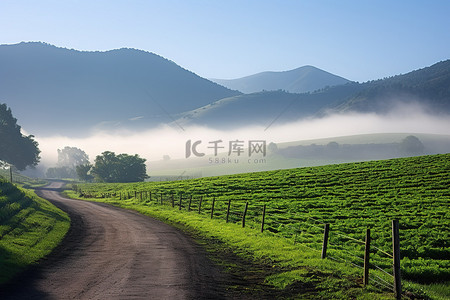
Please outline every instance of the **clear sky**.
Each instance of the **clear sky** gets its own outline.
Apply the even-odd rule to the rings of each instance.
[[[0,44],[12,44],[24,41],[42,41],[61,47],[83,50],[107,50],[125,47],[140,49],[156,53],[203,77],[230,79],[265,71],[280,71],[293,69],[305,65],[312,65],[348,79],[362,82],[408,72],[450,58],[450,0],[417,1],[353,0],[306,1],[296,0],[160,0],[4,0],[0,0]]]

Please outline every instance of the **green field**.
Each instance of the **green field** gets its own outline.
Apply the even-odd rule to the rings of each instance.
[[[228,203],[231,199],[229,222],[240,223],[245,203],[249,202],[247,226],[259,231],[263,204],[267,205],[266,214],[265,235],[271,235],[289,240],[292,244],[301,245],[320,256],[320,250],[324,223],[330,223],[329,258],[344,265],[350,265],[357,269],[361,264],[365,231],[370,227],[372,234],[372,251],[371,256],[374,284],[389,287],[392,261],[391,223],[393,219],[400,219],[401,268],[403,278],[424,284],[448,282],[450,277],[449,227],[450,223],[450,154],[387,160],[263,172],[169,182],[122,184],[87,184],[76,187],[87,197],[105,197],[104,201],[119,204],[137,204],[142,207],[157,207],[162,195],[164,203],[171,209],[172,201],[177,211],[181,197],[181,211],[187,211],[191,195],[191,214],[198,213],[199,200],[202,195],[201,211],[205,219],[209,218],[213,199],[215,199],[213,218],[225,221]]]
[[[70,225],[70,219],[66,214],[45,200],[36,196],[34,193],[18,188],[10,183],[0,178],[0,284],[5,283],[21,271],[31,264],[35,263],[48,254],[56,247],[66,234]]]
[[[45,185],[49,182],[43,179],[36,178],[32,178],[27,176],[25,176],[15,171],[13,171],[12,175],[13,183],[19,184],[25,188],[31,188],[40,187]],[[5,169],[6,168],[0,168],[0,178],[4,178],[5,180],[10,181],[11,174],[9,168]]]

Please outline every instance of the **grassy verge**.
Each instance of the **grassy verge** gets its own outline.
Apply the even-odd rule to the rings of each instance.
[[[61,241],[67,232],[70,226],[70,219],[66,214],[45,200],[36,196],[33,192],[18,188],[6,182],[0,182],[0,285],[5,283],[28,266],[38,261],[50,253]]]
[[[355,292],[358,288],[353,289],[336,283],[330,284],[346,290],[344,296],[307,281],[321,273],[320,282],[330,280],[323,272],[301,276],[303,267],[323,271],[323,261],[308,261],[302,265],[297,262],[286,262],[280,257],[292,246],[295,250],[291,254],[301,260],[299,253],[315,253],[320,250],[324,223],[330,223],[329,259],[325,260],[326,268],[334,263],[333,258],[360,266],[364,250],[364,235],[367,228],[371,229],[372,245],[371,254],[372,274],[380,277],[371,276],[371,284],[392,285],[392,264],[391,220],[400,219],[400,229],[402,278],[422,284],[404,282],[405,289],[420,295],[425,293],[434,299],[450,299],[450,292],[448,282],[450,265],[448,239],[450,188],[450,154],[388,160],[243,174],[167,182],[116,184],[83,184],[75,187],[83,197],[110,203],[127,208],[145,211],[149,214],[199,231],[204,236],[217,237],[223,244],[243,257],[258,260],[256,264],[263,264],[266,260],[257,254],[261,244],[270,243],[278,245],[288,243],[278,255],[275,250],[265,256],[269,262],[274,261],[276,273],[266,272],[263,282],[279,288],[291,289],[305,280],[307,286],[314,286],[312,294],[322,296],[321,289],[331,297],[350,298],[364,297],[367,291]],[[248,203],[247,222],[249,227],[254,227],[258,237],[277,235],[281,242],[253,240],[242,246],[226,236],[205,232],[195,221],[185,220],[185,216],[199,215],[187,212],[191,198],[193,209],[201,206],[202,222],[208,222],[210,211],[214,206],[214,223],[205,227],[219,233],[229,226],[235,226],[236,235],[244,235],[238,225],[226,224],[227,206],[231,203],[230,222],[239,224],[246,202]],[[361,270],[347,267],[348,263],[336,264],[336,270],[344,270],[349,281],[357,284],[361,283]],[[262,235],[258,233],[263,205],[267,206],[265,227],[267,231]],[[157,206],[158,202],[164,203],[168,208]],[[387,273],[378,274],[379,267]],[[294,240],[304,246],[293,245]],[[341,274],[333,269],[331,274]],[[176,210],[169,208],[175,203]]]
[[[253,293],[280,298],[319,299],[392,299],[393,295],[391,291],[370,287],[364,288],[359,270],[333,261],[320,259],[320,253],[304,247],[298,244],[294,245],[290,240],[276,236],[269,232],[261,233],[250,227],[242,228],[240,224],[226,223],[222,220],[206,218],[193,212],[189,213],[183,212],[164,206],[151,206],[140,203],[134,200],[118,201],[114,199],[105,198],[96,200],[139,212],[143,214],[157,218],[191,233],[199,239],[211,253],[213,257],[231,273],[245,282],[243,285],[253,284],[251,288],[244,288],[240,285],[235,286],[236,290],[230,293],[243,293],[250,297]],[[233,258],[227,257],[231,252],[242,262],[251,262],[244,267],[233,264],[237,261]],[[72,191],[65,191],[68,196],[77,198],[77,194]]]
[[[13,171],[12,178],[13,176],[13,183],[18,184],[23,187],[29,189],[40,187],[44,186],[48,184],[48,181],[44,179],[36,178],[32,178]],[[8,181],[10,180],[10,173],[9,169],[6,169],[0,168],[0,180],[2,179]]]

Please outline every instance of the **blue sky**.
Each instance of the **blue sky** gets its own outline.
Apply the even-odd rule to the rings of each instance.
[[[72,0],[0,0],[0,44],[12,44],[24,41],[43,41],[57,46],[82,50],[107,50],[125,47],[140,49],[156,53],[171,60],[203,77],[210,78],[236,78],[264,71],[280,71],[292,69],[305,65],[312,65],[346,78],[360,82],[408,72],[450,58],[450,1],[445,0],[423,1],[355,1],[245,0],[214,1],[210,0],[176,0],[156,1],[132,0],[124,1],[104,0],[94,1]]]

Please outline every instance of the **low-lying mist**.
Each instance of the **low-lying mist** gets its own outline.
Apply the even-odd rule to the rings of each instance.
[[[86,138],[74,138],[62,136],[36,137],[41,151],[41,164],[49,167],[55,165],[57,160],[57,149],[61,149],[67,146],[76,147],[86,151],[92,163],[96,156],[105,151],[112,151],[116,153],[138,154],[148,162],[162,160],[165,155],[172,159],[185,158],[187,141],[202,141],[198,148],[209,154],[213,154],[212,149],[208,149],[210,142],[222,140],[223,152],[228,151],[228,142],[238,140],[246,142],[253,140],[264,140],[268,143],[272,142],[276,143],[334,137],[360,134],[383,133],[411,133],[450,134],[450,115],[431,115],[413,105],[398,108],[385,115],[380,115],[372,113],[356,113],[334,114],[319,118],[309,118],[286,124],[274,124],[268,128],[251,126],[235,130],[220,130],[197,126],[181,127],[176,124],[166,125],[142,131],[133,131],[127,130],[111,132],[105,131],[99,131]]]

